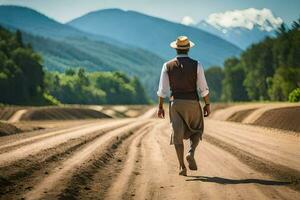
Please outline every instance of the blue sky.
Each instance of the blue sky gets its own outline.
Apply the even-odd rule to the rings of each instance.
[[[218,12],[223,12],[229,10],[252,8],[260,9],[267,8],[273,12],[275,16],[282,18],[286,22],[288,23],[300,17],[300,0],[223,0],[0,0],[0,4],[20,5],[33,8],[47,15],[48,16],[61,22],[65,22],[75,18],[91,11],[107,8],[119,8],[127,10],[133,10],[177,22],[181,22],[182,18],[186,16],[189,16],[196,21],[206,18],[210,14]]]

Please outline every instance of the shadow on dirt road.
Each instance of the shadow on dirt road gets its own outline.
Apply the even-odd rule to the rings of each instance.
[[[208,182],[212,182],[220,184],[252,184],[250,183],[265,185],[274,185],[278,186],[283,185],[287,185],[291,184],[291,182],[277,181],[270,180],[256,179],[231,179],[219,177],[215,177],[199,176],[187,176],[193,179],[188,179],[185,181],[195,181]]]

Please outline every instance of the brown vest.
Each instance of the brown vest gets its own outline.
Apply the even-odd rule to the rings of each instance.
[[[178,57],[174,59],[169,61],[166,65],[170,83],[171,94],[171,98],[178,99],[199,100],[196,83],[197,81],[197,70],[198,62],[188,57]]]

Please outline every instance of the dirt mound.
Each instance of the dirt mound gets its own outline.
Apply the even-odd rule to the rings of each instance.
[[[211,111],[214,112],[218,111],[219,110],[228,108],[235,105],[234,103],[212,103],[211,106]]]
[[[212,112],[211,117],[212,119],[224,121],[240,121],[243,116],[243,118],[247,117],[246,114],[250,114],[251,113],[250,110],[253,111],[256,109],[258,109],[265,106],[265,104],[259,103],[244,103],[246,104],[240,103],[222,107]],[[231,120],[228,119],[232,118],[231,119]]]
[[[84,108],[59,108],[56,107],[52,108],[40,108],[29,110],[21,116],[21,121],[42,120],[68,120],[87,119],[110,118],[112,118],[110,116],[101,112],[95,110]]]
[[[138,117],[148,111],[152,106],[148,105],[117,105],[113,106],[104,106],[100,111],[106,114],[115,118],[127,118]]]
[[[265,112],[252,124],[268,127],[275,128],[292,131],[300,132],[300,120],[299,122],[300,116],[300,106],[294,106],[292,107],[288,107],[273,109]]]
[[[20,109],[21,108],[15,107],[0,107],[0,120],[6,120],[10,119],[10,118],[16,111]]]
[[[0,136],[5,136],[13,134],[20,133],[21,131],[20,129],[13,125],[6,123],[4,123],[0,122]]]
[[[300,132],[300,121],[299,123],[300,115],[300,108],[299,104],[287,103],[288,102],[279,103],[252,103],[238,104],[231,106],[226,107],[216,110],[218,111],[213,112],[210,118],[216,120],[237,122],[245,124],[250,124],[279,129],[291,131]]]
[[[247,116],[255,110],[257,109],[253,108],[251,109],[249,109],[238,111],[231,115],[227,120],[228,121],[238,122],[242,122]]]

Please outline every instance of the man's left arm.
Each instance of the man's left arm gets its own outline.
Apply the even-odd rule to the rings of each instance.
[[[209,90],[205,76],[203,66],[199,63],[198,62],[197,77],[197,88],[199,89],[201,97],[202,97],[205,103],[205,106],[203,107],[204,113],[204,117],[206,117],[210,115],[211,111],[210,107],[209,94]]]

